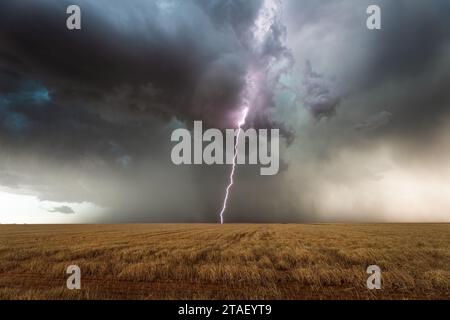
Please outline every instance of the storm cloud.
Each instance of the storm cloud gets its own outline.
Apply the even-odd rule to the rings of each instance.
[[[450,207],[439,181],[426,171],[447,173],[443,159],[450,159],[450,146],[446,142],[450,104],[450,4],[444,0],[359,1],[355,0],[283,0],[281,18],[274,22],[261,50],[255,53],[251,38],[263,0],[138,0],[128,1],[4,0],[0,5],[0,186],[37,196],[40,200],[67,203],[89,202],[106,210],[95,219],[101,222],[144,222],[148,221],[195,222],[216,221],[229,171],[229,167],[175,166],[170,159],[172,129],[192,126],[193,120],[203,120],[205,127],[233,128],[247,72],[252,63],[267,66],[267,77],[258,104],[249,116],[249,126],[256,128],[280,128],[284,137],[281,152],[283,168],[278,176],[270,178],[258,176],[256,167],[238,167],[238,181],[230,203],[230,220],[238,222],[288,222],[342,220],[375,220],[385,221],[425,219],[424,202],[444,209],[428,220],[441,220]],[[82,31],[69,31],[65,26],[67,5],[78,4],[82,12]],[[366,29],[366,7],[376,3],[382,8],[382,30],[373,31]],[[403,193],[424,195],[414,209],[408,210]],[[426,180],[430,187],[424,192],[400,189]],[[396,198],[384,191],[390,188],[399,190]],[[395,216],[394,206],[406,213]]]
[[[67,206],[63,206],[59,207],[56,207],[48,211],[51,212],[65,214],[75,214],[75,212],[71,207]]]

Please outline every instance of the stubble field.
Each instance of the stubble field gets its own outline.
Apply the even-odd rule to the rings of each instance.
[[[450,299],[450,224],[302,225],[156,225],[34,225],[22,226],[0,225],[0,299]],[[366,286],[368,265],[378,265],[382,271],[382,290],[370,291]],[[66,267],[77,264],[81,269],[81,290],[69,291],[66,286]]]

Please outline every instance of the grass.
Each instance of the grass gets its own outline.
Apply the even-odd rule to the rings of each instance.
[[[450,224],[374,224],[370,225],[114,225],[66,225],[18,226],[0,225],[0,299],[450,299]],[[383,271],[382,290],[370,291],[366,288],[367,266],[377,264]],[[76,263],[81,269],[82,290],[72,292],[66,288],[66,267]]]

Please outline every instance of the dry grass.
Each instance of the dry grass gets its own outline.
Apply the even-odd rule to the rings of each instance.
[[[0,299],[313,299],[450,299],[450,224],[425,225],[141,225],[6,226],[0,224]],[[383,271],[383,289],[376,292],[367,290],[365,269],[372,264],[380,266]],[[67,266],[73,264],[80,266],[82,273],[82,291],[72,291],[65,288]]]

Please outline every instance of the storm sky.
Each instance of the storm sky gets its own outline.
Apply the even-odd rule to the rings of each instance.
[[[431,222],[450,221],[450,7],[448,0],[320,0],[283,0],[279,17],[272,25],[257,55],[252,49],[253,33],[263,0],[4,0],[0,2],[0,223],[103,222],[217,222],[230,170],[230,166],[175,166],[171,160],[171,132],[177,128],[192,128],[193,120],[202,120],[205,126],[222,129],[233,128],[246,73],[255,60],[271,61],[260,104],[249,113],[248,127],[281,129],[281,172],[275,176],[260,176],[258,166],[238,166],[227,214],[227,222],[326,222],[330,221]],[[71,3],[81,6],[82,30],[70,32],[66,27],[66,9]],[[371,4],[379,5],[382,11],[382,30],[368,30],[366,9]]]

